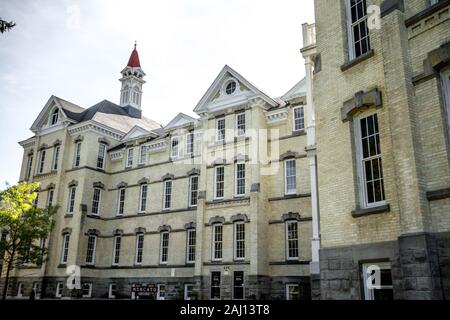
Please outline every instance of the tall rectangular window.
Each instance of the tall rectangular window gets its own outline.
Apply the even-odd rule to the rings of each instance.
[[[189,155],[193,155],[194,151],[194,133],[189,133],[187,134],[186,135],[186,154]]]
[[[60,146],[56,146],[54,149],[52,165],[52,169],[53,171],[57,171],[58,169],[59,158],[60,150]]]
[[[126,168],[131,168],[133,165],[133,160],[134,150],[133,148],[129,148],[127,151],[126,166]]]
[[[108,297],[110,299],[115,299],[116,297],[117,291],[117,287],[116,283],[111,283],[109,284]]]
[[[285,194],[288,195],[292,195],[297,193],[296,180],[296,159],[287,159],[289,160],[285,160]]]
[[[285,226],[286,230],[286,255],[288,260],[294,260],[298,259],[299,255],[298,244],[298,222],[296,221],[287,221]]]
[[[223,246],[223,225],[221,224],[214,224],[213,227],[213,244],[212,242],[213,249],[213,253],[212,260],[218,261],[222,260]]]
[[[29,155],[28,158],[27,162],[26,175],[25,179],[28,180],[31,178],[32,167],[33,159],[33,155]]]
[[[187,232],[187,263],[193,263],[195,262],[196,248],[196,229],[188,229]]]
[[[117,215],[119,215],[119,216],[124,214],[124,210],[125,200],[126,189],[124,188],[120,188],[118,191],[118,204]]]
[[[211,272],[211,285],[210,289],[211,297],[212,300],[220,300],[221,296],[221,272]]]
[[[299,285],[297,284],[286,284],[286,300],[299,300]]]
[[[173,158],[175,158],[179,157],[179,137],[172,137],[171,140],[171,151],[170,156]]]
[[[87,248],[86,259],[86,264],[90,265],[94,265],[95,263],[95,257],[96,247],[97,237],[93,235],[90,235],[88,238]]]
[[[69,190],[69,195],[68,204],[67,213],[71,214],[74,213],[75,203],[76,191],[76,187],[70,187]]]
[[[216,119],[216,141],[219,142],[223,142],[225,139],[225,118],[223,117],[221,118]]]
[[[99,146],[97,162],[97,168],[102,169],[106,168],[105,167],[106,146],[104,143],[100,143]]]
[[[241,196],[245,195],[246,191],[245,188],[246,180],[246,167],[245,163],[236,163],[235,168],[235,184],[236,182],[235,189],[235,195],[237,196]]]
[[[139,212],[142,213],[146,212],[147,206],[147,202],[148,186],[147,184],[143,184],[140,186],[140,190],[139,207]]]
[[[215,174],[214,193],[214,198],[217,199],[223,199],[224,197],[224,167],[222,166],[218,166],[220,167],[215,167]]]
[[[47,207],[53,206],[54,194],[54,189],[50,189],[48,192],[47,201]]]
[[[374,114],[367,117],[359,119],[355,119],[355,124],[357,159],[357,166],[360,183],[360,188],[361,206],[364,208],[376,206],[384,203],[385,199],[384,184],[382,165],[382,160],[378,121],[377,114]]]
[[[115,236],[114,239],[113,258],[113,265],[118,265],[120,261],[120,254],[122,238],[121,236]]]
[[[199,177],[197,176],[191,176],[189,179],[189,207],[193,207],[197,206],[198,202],[198,189]]]
[[[101,214],[100,213],[101,201],[101,191],[103,191],[99,188],[94,188],[93,198],[92,207],[92,214],[97,215]]]
[[[78,167],[80,166],[81,152],[81,142],[77,142],[75,146],[74,159],[74,167]]]
[[[240,113],[236,114],[236,136],[239,137],[245,136],[246,130],[246,117],[245,112]]]
[[[244,298],[244,272],[242,271],[235,271],[233,274],[233,299],[236,300],[243,300]]]
[[[138,234],[136,240],[136,248],[135,259],[135,263],[139,265],[142,264],[143,260],[143,256],[144,240],[144,234]]]
[[[92,283],[83,283],[82,286],[82,297],[85,298],[90,298],[92,295]]]
[[[391,264],[388,262],[379,263],[375,262],[370,263],[362,265],[362,274],[364,294],[364,300],[374,300],[389,301],[394,300],[393,284],[391,268]],[[378,278],[380,281],[379,283],[375,283]],[[378,273],[379,279],[377,276]]]
[[[304,107],[302,106],[300,106],[293,109],[293,124],[294,130],[295,132],[302,131],[305,129],[304,109]]]
[[[57,282],[56,286],[55,297],[57,298],[61,298],[63,295],[63,291],[64,283],[62,282]]]
[[[447,122],[449,138],[450,136],[450,68],[446,69],[443,73],[442,71],[443,90],[444,90],[443,94],[446,105],[447,114],[447,118],[448,122]]]
[[[160,263],[163,264],[167,264],[168,259],[169,241],[169,232],[165,231],[163,232],[161,232],[160,239]]]
[[[143,145],[141,145],[139,149],[139,165],[145,165],[147,160],[147,146]]]
[[[61,264],[66,264],[68,260],[69,247],[70,239],[70,234],[65,234],[63,237],[63,243],[61,257]]]
[[[38,168],[38,174],[42,174],[44,171],[45,160],[46,154],[46,150],[42,150],[40,153],[40,156]]]
[[[367,5],[366,0],[346,0],[347,14],[347,22],[348,33],[349,47],[350,61],[357,58],[371,50],[370,38],[369,35],[368,22]]]
[[[243,222],[238,222],[234,224],[234,256],[235,260],[241,260],[245,259],[245,223]]]
[[[166,180],[168,181],[164,181],[164,185],[163,204],[163,209],[166,210],[170,209],[171,208],[171,204],[172,186],[172,181],[170,180]]]

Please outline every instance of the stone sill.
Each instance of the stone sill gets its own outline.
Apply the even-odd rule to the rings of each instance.
[[[75,215],[71,214],[65,214],[64,217],[67,218],[71,218]]]
[[[383,205],[371,208],[359,209],[352,211],[352,216],[355,218],[363,217],[371,215],[380,214],[385,213],[390,211],[390,205],[388,204],[384,205]]]
[[[360,63],[373,57],[375,53],[373,49],[371,49],[371,50],[364,54],[348,62],[347,62],[340,67],[342,72],[346,71],[351,68]]]
[[[277,266],[292,265],[308,265],[312,262],[311,261],[293,260],[288,260],[284,261],[274,262],[269,262],[269,265]]]
[[[293,195],[286,195],[281,197],[271,198],[268,199],[269,202],[280,201],[293,199],[306,198],[311,197],[311,194],[295,194]]]
[[[446,188],[448,189],[444,189],[432,191],[427,192],[426,194],[428,201],[434,201],[441,200],[445,199],[450,198],[450,188]]]

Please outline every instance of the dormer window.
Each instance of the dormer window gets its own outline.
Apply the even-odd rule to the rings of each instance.
[[[235,81],[231,81],[227,84],[226,89],[226,93],[227,95],[231,95],[236,91],[237,85]]]
[[[50,125],[56,125],[58,123],[59,117],[59,110],[57,107],[52,113],[50,119]]]

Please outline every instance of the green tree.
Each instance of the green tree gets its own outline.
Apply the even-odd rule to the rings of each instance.
[[[0,242],[0,251],[3,257],[3,263],[6,268],[4,279],[3,301],[6,299],[8,285],[11,270],[27,263],[35,264],[39,266],[44,262],[47,254],[47,249],[40,245],[41,240],[47,239],[54,225],[52,217],[58,210],[58,206],[52,206],[45,208],[38,208],[32,204],[36,199],[38,195],[39,183],[21,183],[17,185],[9,187],[0,194],[0,230],[7,235]],[[0,277],[2,276],[1,271],[0,269]]]
[[[5,33],[3,32],[9,31],[14,27],[17,25],[12,21],[8,22],[0,18],[0,33]]]

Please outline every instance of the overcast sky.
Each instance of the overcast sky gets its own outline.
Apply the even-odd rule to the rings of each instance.
[[[11,32],[0,35],[0,189],[4,188],[4,182],[16,183],[19,177],[23,149],[16,143],[32,136],[30,127],[49,98],[53,94],[86,108],[104,99],[118,103],[120,91],[120,71],[125,67],[136,39],[142,67],[147,74],[143,97],[143,114],[163,124],[167,123],[181,111],[193,116],[193,109],[225,64],[229,65],[267,94],[273,97],[281,96],[300,80],[304,74],[303,60],[299,51],[302,45],[301,24],[314,21],[313,0],[166,0],[162,1],[132,0],[26,0],[14,1],[0,0],[0,17],[5,20],[13,20],[18,24]]]

